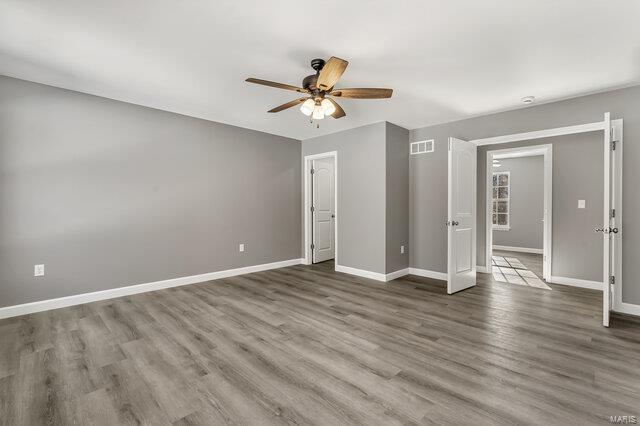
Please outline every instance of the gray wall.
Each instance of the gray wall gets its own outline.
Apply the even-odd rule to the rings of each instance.
[[[501,167],[494,168],[494,172],[509,172],[511,192],[510,197],[510,230],[493,230],[493,244],[498,245],[525,248],[543,249],[543,224],[542,220],[544,216],[544,156],[530,156],[528,157],[500,159]]]
[[[301,257],[300,143],[294,140],[0,76],[0,307],[100,290]],[[33,265],[45,263],[46,276],[33,278]],[[245,254],[238,252],[238,242],[246,242]]]
[[[486,159],[486,152],[490,150],[544,144],[553,144],[553,198],[552,276],[574,278],[602,282],[602,235],[593,232],[593,228],[601,225],[604,198],[603,179],[603,143],[602,132],[592,132],[516,143],[484,146],[478,148],[478,157]],[[484,265],[485,248],[484,227],[478,230],[478,241],[482,240],[482,246],[478,245],[478,263]],[[478,171],[478,196],[480,200],[485,199],[485,167]],[[485,224],[485,204],[481,201],[478,204],[478,224]],[[577,205],[579,199],[586,199],[586,209],[578,209]],[[494,237],[502,231],[494,231]]]
[[[386,272],[389,273],[409,267],[409,146],[408,142],[409,134],[408,130],[390,123],[386,123]],[[405,245],[405,253],[401,254],[401,245]]]
[[[640,224],[632,218],[640,209],[640,186],[633,183],[640,181],[640,168],[634,166],[640,163],[640,144],[636,143],[640,136],[640,86],[630,88],[602,93],[449,123],[416,129],[410,132],[410,140],[435,139],[435,152],[427,155],[412,156],[410,160],[410,193],[411,213],[410,218],[411,266],[442,272],[446,272],[447,252],[446,229],[443,225],[447,214],[447,137],[453,136],[465,139],[474,139],[593,122],[603,120],[603,112],[611,112],[613,118],[624,118],[625,153],[623,175],[624,182],[623,195],[623,214],[625,214],[623,236],[623,302],[640,304],[640,278],[635,271],[634,265],[640,257]],[[483,228],[478,229],[478,263],[484,265],[484,241]],[[479,170],[484,170],[485,159],[479,156]]]
[[[386,186],[386,168],[385,164],[386,150],[386,122],[382,122],[302,141],[302,156],[334,151],[338,152],[337,166],[338,170],[338,206],[337,210],[338,226],[338,261],[340,265],[386,274],[385,222],[386,210],[385,190]]]

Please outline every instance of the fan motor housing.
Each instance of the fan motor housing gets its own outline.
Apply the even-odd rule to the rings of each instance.
[[[313,90],[317,90],[317,81],[319,73],[325,65],[325,60],[318,58],[311,60],[311,66],[317,73],[305,77],[302,82],[302,87],[306,89]]]
[[[307,76],[303,79],[302,83],[302,87],[306,89],[313,90],[315,90],[317,86],[316,87],[318,76],[317,74],[313,74],[308,76]]]

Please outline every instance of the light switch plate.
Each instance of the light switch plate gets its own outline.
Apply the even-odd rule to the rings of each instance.
[[[400,253],[403,254],[405,253],[405,246],[403,245],[401,245],[400,249]]]
[[[38,265],[34,265],[34,276],[38,277],[39,276],[44,276],[44,265],[42,264]]]
[[[244,252],[245,250],[245,245],[244,243],[240,243],[239,246],[239,252]]]
[[[586,206],[586,200],[578,200],[578,208],[580,209],[584,209]]]

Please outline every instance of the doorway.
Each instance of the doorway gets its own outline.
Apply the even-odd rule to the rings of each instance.
[[[486,264],[488,273],[504,273],[500,268],[505,267],[508,273],[502,275],[518,284],[527,283],[526,279],[510,272],[510,268],[502,264],[510,260],[494,258],[493,249],[511,252],[528,253],[541,256],[542,270],[541,278],[548,281],[551,277],[552,249],[552,205],[553,149],[551,144],[540,145],[487,151],[486,186]],[[521,202],[514,204],[514,190],[519,190],[515,194]],[[539,282],[530,277],[533,286],[542,286]],[[507,257],[517,258],[510,253]],[[523,194],[522,190],[528,191]]]
[[[625,308],[622,298],[622,196],[622,119],[610,120],[610,113],[605,113],[603,121],[572,126],[472,140],[478,146],[517,142],[567,135],[594,132],[604,132],[601,147],[604,153],[603,169],[604,183],[603,187],[604,197],[602,212],[602,225],[596,225],[595,232],[602,235],[602,278],[597,287],[602,290],[602,325],[609,326],[610,320],[610,312],[614,310],[624,312]],[[487,178],[485,212],[487,225],[485,235],[485,272],[492,273],[491,243],[492,207],[489,197],[492,193],[490,182]],[[545,247],[547,268],[545,272],[548,277],[551,273],[551,251]],[[487,155],[487,176],[491,175],[491,163]],[[551,233],[551,223],[549,219],[547,228]],[[550,233],[546,243],[551,244]],[[576,285],[567,282],[563,284]]]
[[[336,265],[338,258],[338,214],[338,157],[336,151],[304,156],[304,206],[305,264],[312,264],[324,262],[334,259]]]

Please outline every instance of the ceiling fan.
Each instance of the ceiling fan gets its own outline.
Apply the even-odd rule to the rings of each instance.
[[[316,120],[323,119],[326,115],[337,119],[346,116],[345,112],[332,97],[341,98],[366,99],[377,99],[390,98],[394,90],[382,88],[354,88],[336,89],[334,86],[343,74],[348,64],[345,60],[332,56],[327,62],[322,59],[313,59],[310,66],[317,72],[302,79],[302,87],[253,78],[246,79],[247,82],[303,93],[305,96],[276,107],[267,112],[274,113],[302,104],[300,108],[302,113]]]

